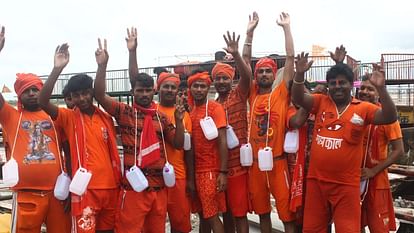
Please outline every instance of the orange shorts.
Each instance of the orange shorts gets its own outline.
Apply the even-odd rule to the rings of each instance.
[[[33,233],[40,233],[42,223],[46,224],[48,232],[53,232],[71,233],[71,218],[70,213],[64,213],[64,202],[57,200],[54,196],[53,191],[16,191],[17,199],[17,228],[16,232]]]
[[[279,160],[274,160],[272,171],[264,172],[259,170],[258,162],[254,161],[253,165],[250,167],[249,180],[249,190],[250,192],[253,210],[257,214],[271,213],[270,192],[276,201],[276,206],[280,220],[284,222],[289,222],[295,220],[295,214],[289,211],[290,195],[290,186],[288,168],[286,159],[281,159]]]
[[[167,190],[164,188],[158,191],[150,191],[136,192],[132,190],[121,190],[117,206],[117,214],[115,228],[115,232],[130,233],[142,232],[149,233],[158,233],[165,232],[165,224],[167,209]]]
[[[193,202],[193,212],[198,212],[198,213],[202,212],[202,217],[206,219],[212,217],[216,215],[220,212],[226,212],[226,207],[225,192],[217,192],[217,179],[218,173],[212,172],[204,172],[200,173],[196,173],[195,178],[197,194],[197,198]]]
[[[186,192],[186,179],[176,179],[176,183],[174,187],[167,189],[168,200],[167,209],[169,219],[170,223],[172,229],[179,232],[191,232],[190,209],[190,200]]]
[[[327,226],[332,219],[335,225],[335,231],[338,232],[360,233],[361,206],[360,203],[359,186],[355,186],[326,182],[313,179],[307,179],[305,201],[304,218],[303,233],[320,233],[327,232]]]
[[[362,208],[362,226],[368,226],[371,233],[372,232],[378,232],[378,233],[394,231],[396,230],[396,226],[394,210],[391,192],[390,189],[376,189],[373,195],[367,195],[363,203]]]
[[[89,205],[83,209],[82,215],[76,217],[76,222],[77,232],[87,233],[91,233],[97,230],[114,230],[115,220],[116,206],[118,198],[119,189],[90,189],[84,194],[84,198],[88,198]]]
[[[227,189],[226,193],[227,205],[229,209],[234,217],[242,217],[246,216],[248,212],[250,212],[251,208],[249,196],[248,185],[248,174],[246,173],[241,175],[235,176],[229,176],[227,180]]]

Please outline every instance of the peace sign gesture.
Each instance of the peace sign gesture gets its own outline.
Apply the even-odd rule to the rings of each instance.
[[[249,15],[249,20],[247,30],[247,34],[249,34],[253,33],[258,24],[259,20],[259,16],[258,16],[257,12],[254,11],[252,15]]]
[[[102,46],[101,40],[102,39],[98,38],[98,47],[96,51],[95,50],[95,55],[96,61],[98,65],[107,65],[109,57],[107,50],[107,42],[105,38],[104,41],[104,45]]]
[[[176,103],[175,107],[176,107],[174,114],[175,120],[177,123],[178,121],[182,122],[184,117],[185,110],[183,96],[180,96],[179,98],[178,94],[176,98]]]

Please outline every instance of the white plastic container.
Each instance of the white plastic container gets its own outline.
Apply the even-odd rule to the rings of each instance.
[[[174,187],[175,185],[176,180],[175,176],[174,167],[170,164],[167,162],[164,167],[163,170],[163,178],[164,182],[167,187]]]
[[[228,149],[232,149],[237,147],[239,145],[239,141],[236,134],[235,133],[232,127],[233,126],[228,125],[226,128],[226,133],[227,145]]]
[[[284,145],[284,151],[287,153],[297,153],[299,146],[299,132],[296,128],[295,130],[288,131],[285,136]]]
[[[75,194],[80,196],[84,194],[90,181],[92,174],[86,170],[87,169],[80,167],[76,172],[71,182],[69,187],[69,191]]]
[[[366,186],[368,186],[367,183],[368,180],[361,180],[360,183],[360,195],[364,194],[366,191],[368,187]]]
[[[209,116],[206,117],[200,120],[200,124],[204,135],[209,141],[218,137],[218,131],[213,119]]]
[[[265,147],[264,149],[260,149],[258,153],[258,159],[259,169],[262,171],[271,171],[273,167],[273,159],[272,148],[270,147]]]
[[[253,157],[252,148],[250,143],[245,144],[241,145],[240,150],[240,162],[242,166],[251,166],[253,162]]]
[[[18,183],[19,179],[19,174],[17,161],[13,158],[12,158],[4,164],[2,168],[3,180],[3,184],[8,187],[12,187],[16,185]]]
[[[187,151],[191,149],[191,136],[187,131],[185,132],[184,133],[184,142],[183,149]]]
[[[134,191],[138,192],[142,192],[144,190],[148,187],[148,181],[143,173],[140,168],[135,165],[129,169],[130,170],[126,172],[126,177],[127,179]]]
[[[59,200],[66,200],[69,195],[69,188],[71,181],[71,180],[67,173],[63,172],[57,177],[57,180],[55,184],[54,192],[54,196]]]

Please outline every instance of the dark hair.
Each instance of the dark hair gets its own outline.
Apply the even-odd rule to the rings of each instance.
[[[326,77],[326,81],[329,82],[329,80],[334,79],[339,75],[344,75],[349,82],[353,85],[354,78],[354,74],[351,68],[347,65],[342,63],[338,63],[330,68],[327,72]]]
[[[188,88],[188,84],[186,80],[182,80],[181,82],[180,80],[180,83],[178,87],[179,90],[186,89]]]
[[[70,96],[70,92],[68,90],[68,85],[66,84],[63,89],[62,92],[63,97],[65,98]]]
[[[154,87],[154,82],[153,77],[146,73],[139,73],[133,81],[133,87],[135,87],[137,83],[144,87]]]
[[[70,93],[82,90],[91,89],[93,88],[92,83],[93,85],[93,81],[92,77],[91,77],[86,74],[78,74],[71,77],[66,85],[67,91]]]
[[[164,67],[155,67],[153,70],[153,71],[157,76],[158,78],[159,76],[162,72],[168,72],[166,73],[170,72]]]
[[[226,52],[222,51],[218,51],[216,52],[215,53],[215,61],[219,61],[224,60],[225,56],[226,56]]]
[[[365,75],[361,76],[360,80],[361,78],[361,81],[368,81],[369,80],[369,76],[368,75]]]

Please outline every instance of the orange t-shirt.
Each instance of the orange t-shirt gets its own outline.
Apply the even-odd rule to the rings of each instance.
[[[195,163],[195,172],[219,171],[220,161],[218,146],[218,139],[207,140],[202,131],[200,123],[200,120],[206,117],[206,104],[201,106],[194,106],[190,114],[191,119],[192,123],[192,142],[194,147]],[[226,121],[225,112],[222,106],[218,103],[212,100],[208,100],[208,115],[213,119],[217,129],[224,128],[226,127]]]
[[[400,126],[398,121],[394,122],[395,123],[384,125],[380,125],[376,126],[377,139],[378,151],[378,160],[376,160],[369,155],[370,160],[367,157],[367,167],[371,168],[375,166],[380,162],[387,159],[388,153],[388,145],[390,141],[396,140],[402,138],[402,134]],[[378,173],[375,177],[375,183],[377,189],[389,189],[390,187],[388,176],[388,172],[386,168],[384,170]],[[370,149],[367,151],[372,152]]]
[[[84,132],[86,152],[86,164],[82,164],[82,166],[92,173],[91,181],[88,186],[88,189],[111,189],[117,187],[113,173],[111,159],[108,144],[108,136],[110,136],[104,123],[98,115],[94,113],[91,117],[82,113],[84,125]],[[59,108],[58,112],[58,116],[55,123],[62,127],[68,139],[71,151],[76,151],[75,127],[76,121],[76,112],[70,109]],[[71,157],[71,163],[78,163],[78,157]],[[72,171],[72,175],[74,175],[76,171]]]
[[[175,173],[177,179],[185,179],[186,177],[186,167],[184,159],[184,150],[178,150],[173,147],[170,143],[166,143],[165,146],[166,146],[166,150],[169,163],[173,165]],[[175,116],[174,118],[175,107],[165,107],[161,105],[158,105],[158,110],[166,116],[169,121],[173,123],[174,126],[175,124]],[[185,111],[183,121],[184,127],[187,132],[191,134],[192,130],[191,120],[189,114]]]
[[[313,178],[334,183],[358,186],[360,182],[361,164],[363,153],[363,139],[365,132],[373,121],[375,113],[379,108],[375,105],[367,102],[363,102],[353,98],[346,110],[340,115],[338,115],[336,106],[332,99],[328,96],[319,94],[313,94],[313,107],[311,113],[316,114],[311,150],[308,178]]]
[[[240,161],[240,146],[247,143],[248,126],[247,119],[247,105],[248,93],[243,93],[240,88],[240,85],[237,85],[236,88],[231,91],[226,101],[222,105],[225,110],[227,123],[232,127],[239,141],[239,146],[230,150],[229,149],[228,164],[229,171],[228,176],[236,176],[247,173],[247,168],[242,167]]]
[[[124,152],[124,167],[127,169],[134,165],[135,159],[134,152],[135,154],[135,137],[137,137],[137,146],[136,150],[138,155],[140,150],[139,145],[139,141],[143,126],[145,114],[140,111],[137,112],[137,126],[135,126],[135,115],[134,108],[126,104],[115,101],[113,100],[111,109],[106,109],[108,113],[112,115],[116,120],[120,128],[122,141]],[[144,173],[149,183],[149,187],[163,187],[164,183],[162,175],[162,170],[165,164],[165,157],[160,125],[157,117],[155,114],[152,119],[153,125],[160,143],[160,159],[147,167],[145,169],[152,172]],[[171,142],[174,140],[175,132],[174,126],[164,115],[160,113],[160,119],[166,141]],[[129,183],[124,175],[121,182],[125,186],[129,186]]]
[[[250,141],[253,151],[253,155],[257,160],[258,151],[266,146],[266,134],[268,131],[268,146],[272,148],[272,152],[274,157],[283,155],[283,149],[287,112],[290,101],[289,95],[284,79],[271,93],[259,95],[257,86],[254,82],[252,86],[249,99],[251,119],[250,128]],[[270,118],[269,129],[267,128],[268,122],[268,117],[269,99],[270,101]]]
[[[24,189],[51,190],[54,188],[57,177],[60,173],[60,163],[57,142],[57,135],[55,134],[54,125],[50,117],[43,111],[30,112],[23,109],[20,124],[18,130],[16,125],[19,123],[20,113],[6,102],[0,110],[0,122],[3,128],[5,139],[9,144],[11,151],[16,135],[16,128],[17,131],[16,146],[14,147],[13,158],[17,161],[19,169],[19,183],[12,188],[18,190]]]

